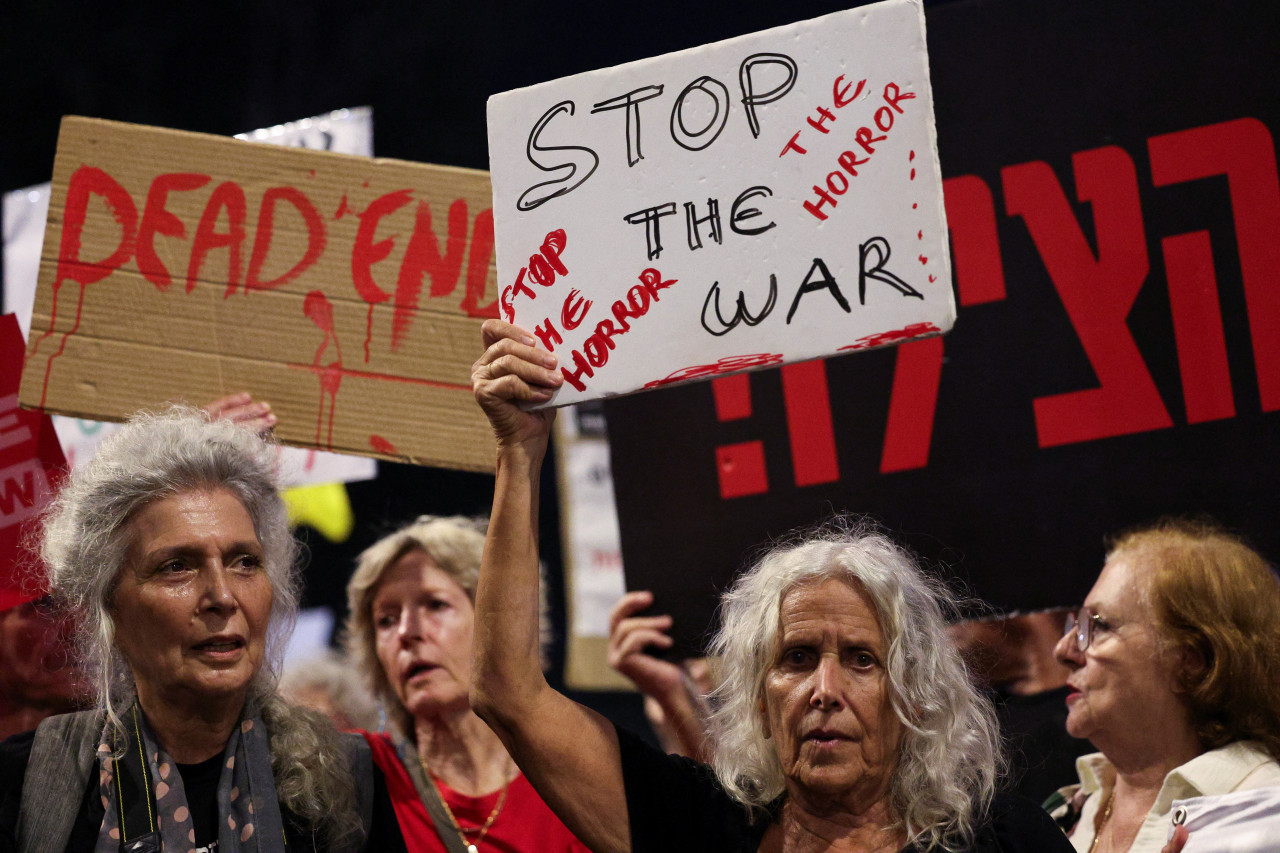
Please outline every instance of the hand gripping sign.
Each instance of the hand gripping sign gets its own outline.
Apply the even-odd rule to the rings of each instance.
[[[501,316],[528,329],[560,360],[565,381],[552,406],[892,343],[950,330],[955,316],[921,5],[915,0],[889,1],[673,54],[558,80],[490,97],[488,117]]]

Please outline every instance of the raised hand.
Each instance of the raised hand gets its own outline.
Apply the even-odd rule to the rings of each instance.
[[[485,351],[472,367],[473,392],[477,401],[488,417],[500,449],[533,443],[544,446],[554,417],[554,408],[527,412],[518,404],[546,402],[564,381],[562,376],[555,368],[559,362],[554,355],[536,346],[535,339],[520,328],[500,320],[490,319],[482,325],[482,335]]]
[[[277,417],[272,411],[269,403],[260,401],[256,403],[249,392],[239,392],[208,403],[201,408],[213,418],[227,420],[249,429],[260,435],[264,435],[276,425]]]

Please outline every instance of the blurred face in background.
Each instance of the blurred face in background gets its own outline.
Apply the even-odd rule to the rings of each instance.
[[[86,683],[73,663],[70,623],[56,614],[42,600],[26,603],[0,612],[0,706],[25,707],[43,709],[51,713],[60,713],[74,709],[78,700],[84,696]]]
[[[389,684],[404,707],[414,718],[430,716],[443,710],[467,709],[471,672],[471,656],[474,628],[474,608],[467,592],[423,551],[414,549],[398,559],[384,574],[373,595],[371,611],[377,654]]]

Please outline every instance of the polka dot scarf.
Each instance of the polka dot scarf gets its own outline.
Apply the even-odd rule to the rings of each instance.
[[[116,772],[133,776],[130,765],[120,758],[123,750],[141,750],[146,762],[134,762],[133,767],[145,767],[146,779],[132,779],[135,790],[149,784],[155,797],[147,813],[165,853],[195,853],[195,831],[180,775],[172,758],[157,744],[136,702],[123,716],[128,738],[120,737],[108,721],[98,748],[100,791],[105,812],[94,853],[157,849],[153,846],[136,847],[137,838],[122,838],[122,786]],[[256,853],[260,850],[280,850],[284,844],[283,827],[275,790],[268,749],[268,736],[261,719],[247,714],[228,739],[224,753],[224,762],[217,788],[218,818],[218,853]]]

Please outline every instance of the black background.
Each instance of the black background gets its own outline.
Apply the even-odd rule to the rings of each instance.
[[[713,445],[763,437],[770,450],[772,483],[790,480],[785,439],[765,418],[780,411],[777,373],[752,376],[756,419],[738,424],[716,424],[707,384],[651,393],[610,404],[630,585],[649,586],[678,575],[682,586],[659,591],[690,645],[703,630],[712,594],[755,543],[834,509],[872,511],[927,556],[945,561],[1003,607],[1078,600],[1098,567],[1101,532],[1168,511],[1211,511],[1251,533],[1275,556],[1275,414],[1260,415],[1224,181],[1151,190],[1144,143],[1150,135],[1253,114],[1276,128],[1276,11],[1271,3],[951,2],[927,4],[943,175],[979,174],[996,193],[1008,300],[962,311],[947,351],[929,468],[882,477],[875,472],[893,357],[889,350],[832,360],[828,370],[845,480],[840,488],[741,500],[723,508],[714,490]],[[663,0],[631,5],[593,2],[492,3],[320,2],[113,3],[5,0],[0,21],[0,191],[49,180],[60,116],[76,114],[229,135],[350,106],[372,105],[378,155],[487,169],[484,102],[488,94],[780,25],[858,4],[849,2],[703,3]],[[1072,199],[1070,154],[1110,143],[1122,146],[1138,165],[1152,268],[1131,325],[1175,422],[1175,429],[1040,452],[1035,447],[1030,398],[1091,385],[1092,374],[1022,223],[1001,215],[999,168],[1031,160],[1049,161]],[[1230,421],[1184,426],[1157,238],[1208,227],[1213,234],[1239,415]],[[354,554],[391,527],[422,512],[483,512],[489,508],[491,477],[381,464],[378,481],[350,486],[358,527],[348,544],[334,548],[312,533],[307,603],[342,606],[342,591]],[[555,577],[559,562],[558,519],[548,482],[542,542]],[[648,484],[628,472],[629,459],[644,462]],[[1074,205],[1088,234],[1088,205]]]
[[[1242,532],[1274,560],[1280,552],[1276,474],[1280,460],[1280,412],[1261,412],[1226,177],[1154,188],[1146,143],[1153,136],[1250,116],[1280,131],[1274,8],[1247,4],[1037,3],[955,2],[928,10],[928,36],[939,149],[944,178],[976,174],[993,193],[1007,299],[960,309],[955,329],[947,336],[929,463],[925,468],[882,475],[878,470],[896,353],[886,349],[826,361],[841,481],[798,489],[794,484],[777,370],[751,375],[753,417],[718,423],[709,384],[690,385],[606,402],[628,584],[656,589],[658,609],[674,612],[684,648],[697,648],[719,592],[760,543],[834,512],[870,513],[942,571],[1003,611],[1080,603],[1101,567],[1104,535],[1169,514],[1208,514]],[[1091,205],[1076,202],[1072,154],[1116,145],[1133,158],[1141,200],[1150,270],[1127,322],[1174,424],[1169,429],[1039,449],[1032,399],[1097,386],[1097,380],[1022,218],[1005,215],[1001,168],[1041,160],[1051,166],[1093,251],[1097,250]],[[1187,425],[1160,239],[1204,228],[1211,236],[1237,413],[1230,419]],[[719,499],[714,448],[757,438],[764,442],[770,491],[764,495]]]

